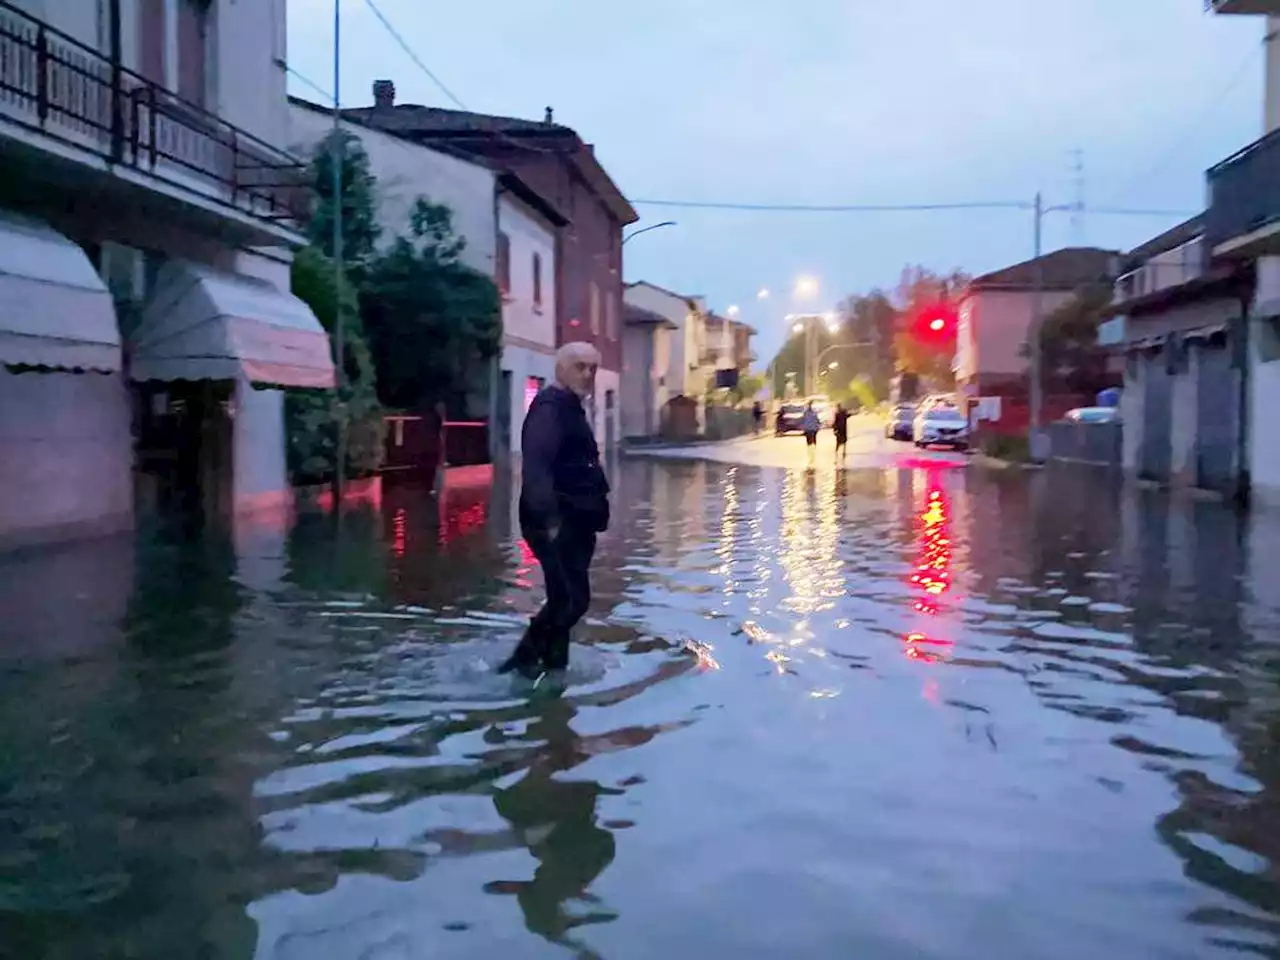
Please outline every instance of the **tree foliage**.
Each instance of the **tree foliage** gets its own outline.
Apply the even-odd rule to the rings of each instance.
[[[341,165],[343,261],[349,272],[358,277],[374,256],[381,233],[377,220],[376,181],[370,170],[369,157],[359,138],[345,131],[339,131],[337,135],[331,134],[315,147],[310,164],[310,178],[315,202],[307,229],[309,240],[327,257],[334,257],[334,220],[337,207],[334,201],[334,167],[340,147]]]
[[[314,313],[332,338],[339,316],[343,318],[346,385],[337,391],[291,390],[286,394],[286,430],[290,473],[297,483],[322,482],[332,477],[336,463],[339,420],[345,423],[347,438],[346,470],[349,476],[365,476],[376,472],[382,461],[384,432],[382,410],[377,398],[375,368],[360,320],[355,289],[345,277],[340,283],[333,261],[315,247],[301,249],[294,259],[291,277],[291,289]]]
[[[499,352],[501,341],[500,297],[494,280],[461,262],[460,257],[466,242],[454,232],[450,209],[420,197],[411,216],[410,236],[397,238],[387,250],[369,260],[360,289],[360,303],[378,373],[378,394],[387,406],[411,410],[439,400],[455,408],[465,403],[466,393],[486,363]]]
[[[1107,371],[1107,354],[1096,346],[1098,325],[1106,319],[1113,299],[1113,289],[1109,282],[1101,281],[1080,288],[1075,295],[1046,316],[1040,327],[1042,381],[1047,391],[1074,393],[1092,392],[1110,386],[1113,378]]]

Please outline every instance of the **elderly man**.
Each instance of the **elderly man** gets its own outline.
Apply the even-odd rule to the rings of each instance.
[[[576,342],[563,345],[556,354],[555,382],[539,392],[527,412],[522,431],[523,479],[519,505],[521,531],[543,569],[547,601],[533,618],[514,652],[499,668],[500,674],[516,671],[531,679],[548,670],[563,670],[568,664],[570,632],[587,610],[590,599],[589,567],[595,550],[597,534],[605,530],[610,520],[609,485],[599,461],[599,451],[582,401],[593,394],[600,356],[591,344]]]

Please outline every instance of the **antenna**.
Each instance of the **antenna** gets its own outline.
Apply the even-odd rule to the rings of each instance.
[[[1084,213],[1085,203],[1084,151],[1078,147],[1068,152],[1071,158],[1072,184],[1074,191],[1074,199],[1070,206],[1071,212],[1070,224],[1072,243],[1076,246],[1083,246],[1085,239]]]

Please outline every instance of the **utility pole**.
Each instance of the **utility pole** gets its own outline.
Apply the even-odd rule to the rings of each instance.
[[[331,158],[333,182],[333,252],[335,275],[335,291],[338,298],[338,307],[335,317],[334,341],[336,362],[337,420],[336,457],[334,479],[335,511],[341,517],[341,499],[345,493],[346,477],[346,389],[343,294],[346,286],[343,243],[342,165],[344,158],[344,146],[341,129],[340,90],[340,58],[341,0],[334,0],[333,21],[334,32],[333,55],[333,125]]]
[[[1044,278],[1042,256],[1042,225],[1045,212],[1041,193],[1037,192],[1034,203],[1034,257],[1033,262],[1032,311],[1030,327],[1030,400],[1028,442],[1030,456],[1033,461],[1040,462],[1047,458],[1041,428],[1042,387],[1041,376],[1041,328]]]

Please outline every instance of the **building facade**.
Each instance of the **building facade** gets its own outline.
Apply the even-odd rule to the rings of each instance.
[[[622,432],[624,440],[657,436],[661,430],[663,409],[672,395],[667,386],[667,376],[670,366],[673,335],[680,328],[665,316],[630,303],[633,288],[628,287],[624,304],[624,367],[621,378],[621,410]]]
[[[1204,241],[1211,263],[1251,266],[1255,277],[1253,298],[1240,332],[1241,349],[1247,360],[1243,370],[1246,384],[1241,429],[1247,460],[1243,484],[1255,502],[1280,506],[1280,420],[1270,414],[1280,402],[1280,174],[1280,5],[1280,0],[1213,0],[1211,6],[1218,14],[1258,16],[1265,46],[1262,136],[1207,171],[1208,207],[1205,214]]]
[[[1114,274],[1118,254],[1095,248],[1065,248],[1032,260],[974,278],[963,291],[958,302],[957,341],[954,369],[958,386],[976,396],[1026,397],[1029,366],[1028,340],[1038,300],[1041,319],[1072,298],[1081,287]]]
[[[304,243],[296,223],[305,198],[305,170],[278,140],[285,125],[285,1],[243,4],[228,0],[127,0],[60,4],[0,1],[0,286],[0,384],[0,543],[47,541],[131,525],[139,512],[195,509],[206,516],[288,504],[282,387],[332,388],[334,374],[328,338],[308,308],[289,293],[292,251]]]
[[[540,388],[554,381],[556,341],[556,228],[564,221],[507,191],[500,193],[498,204],[498,279],[502,295],[503,345],[494,417],[499,426],[498,442],[515,455],[521,454],[521,426],[531,403]]]
[[[557,228],[556,289],[557,344],[583,340],[596,346],[602,357],[592,415],[600,442],[610,448],[620,436],[619,396],[622,365],[622,229],[639,217],[596,157],[594,146],[583,141],[573,129],[554,122],[550,108],[541,122],[399,103],[384,94],[376,98],[373,106],[343,111],[350,119],[425,145],[477,157],[517,176],[564,217],[566,222]],[[391,84],[381,81],[378,89],[388,91]]]
[[[1124,353],[1124,389],[1121,401],[1123,428],[1123,464],[1127,471],[1144,479],[1216,490],[1229,495],[1237,492],[1247,455],[1242,445],[1243,361],[1241,330],[1253,288],[1251,270],[1229,264],[1211,265],[1203,240],[1204,216],[1197,216],[1142,245],[1127,256],[1115,285],[1114,311],[1121,330],[1112,348]]]
[[[456,234],[466,241],[459,259],[472,268],[495,279],[501,298],[503,333],[501,356],[484,385],[484,396],[473,397],[474,415],[488,417],[492,455],[519,455],[521,428],[533,387],[553,380],[558,318],[557,232],[567,219],[517,175],[480,155],[454,150],[446,144],[429,146],[418,140],[374,127],[353,116],[342,121],[343,131],[359,140],[369,158],[369,170],[375,180],[375,200],[381,232],[378,242],[384,248],[408,232],[413,209],[420,198],[450,207]],[[291,143],[298,152],[309,154],[332,134],[332,111],[298,98],[290,98]],[[395,97],[384,80],[374,85],[375,98]]]

